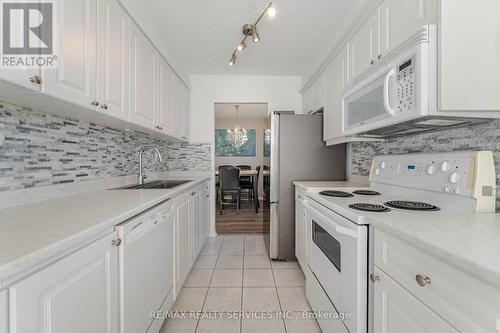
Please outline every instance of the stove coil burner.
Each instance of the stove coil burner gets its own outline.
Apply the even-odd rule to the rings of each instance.
[[[353,197],[353,195],[347,192],[341,191],[321,191],[319,194],[324,196],[335,197],[347,198],[348,197]]]
[[[350,208],[357,210],[369,212],[388,212],[391,210],[390,209],[384,206],[376,204],[362,203],[357,203],[349,205]]]
[[[362,195],[372,196],[381,195],[381,193],[376,191],[370,190],[357,190],[352,192],[355,194]]]
[[[439,211],[440,209],[439,207],[426,203],[421,202],[407,201],[390,201],[385,203],[385,206],[386,205],[393,208],[406,210],[421,211]]]

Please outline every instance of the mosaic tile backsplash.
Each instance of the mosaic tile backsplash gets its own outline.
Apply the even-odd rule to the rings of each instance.
[[[0,133],[4,138],[4,143],[0,147],[0,191],[98,179],[136,174],[138,169],[137,153],[143,145],[152,144],[159,148],[164,158],[164,164],[154,159],[153,154],[145,157],[145,170],[164,171],[177,171],[181,170],[204,171],[210,170],[211,156],[211,144],[187,144],[167,143],[140,133],[119,131],[111,128],[76,120],[64,118],[35,110],[0,102]]]
[[[497,186],[500,186],[500,120],[490,122],[470,127],[452,129],[435,132],[389,139],[385,142],[358,142],[352,144],[352,167],[351,174],[361,176],[368,176],[374,155],[391,154],[424,153],[431,153],[478,150],[488,150],[492,151],[494,156],[497,180]],[[497,210],[500,210],[500,198],[497,196]]]

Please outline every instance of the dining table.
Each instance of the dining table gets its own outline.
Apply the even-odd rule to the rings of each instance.
[[[253,197],[255,212],[257,214],[259,210],[259,205],[258,190],[257,185],[258,183],[257,178],[259,174],[259,172],[255,169],[240,169],[240,177],[248,177],[248,176],[252,177],[254,189],[253,189],[255,194]],[[264,170],[262,175],[270,175],[269,170]],[[219,176],[219,169],[215,170],[215,177]]]

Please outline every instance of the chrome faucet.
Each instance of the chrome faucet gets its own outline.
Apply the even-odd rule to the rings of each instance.
[[[158,148],[157,148],[153,146],[145,146],[140,150],[139,155],[139,169],[138,180],[138,184],[141,185],[144,183],[144,179],[146,179],[146,177],[143,172],[143,153],[148,150],[153,150],[156,154],[157,155],[160,162],[163,162],[161,154]]]

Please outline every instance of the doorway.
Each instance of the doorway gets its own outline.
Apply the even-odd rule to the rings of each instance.
[[[267,198],[269,193],[270,137],[270,121],[267,103],[215,103],[214,109],[215,138],[214,142],[216,182],[216,230],[217,234],[246,233],[253,233],[268,234],[270,225],[269,207]]]

